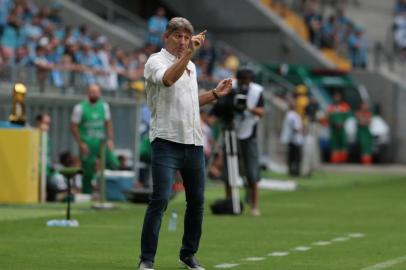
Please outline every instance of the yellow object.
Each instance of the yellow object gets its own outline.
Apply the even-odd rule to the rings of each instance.
[[[12,93],[12,111],[9,117],[9,121],[12,123],[21,125],[25,125],[26,119],[25,104],[25,100],[27,89],[25,85],[20,83],[16,83],[18,84],[15,84]]]
[[[239,64],[239,59],[235,55],[231,55],[227,57],[225,61],[225,67],[234,72],[236,72],[238,69],[240,62]]]
[[[27,90],[25,85],[20,83],[16,83],[18,84],[15,84],[14,89],[15,92],[21,94],[25,95]]]
[[[298,114],[304,119],[306,114],[306,107],[309,105],[310,101],[309,97],[305,95],[301,95],[297,97],[296,96],[295,103],[295,109]]]
[[[297,14],[286,6],[276,1],[268,0],[261,0],[262,4],[266,6],[271,9],[281,17],[282,17],[287,25],[291,28],[303,39],[308,41],[309,39],[310,34],[305,22],[302,17]]]
[[[136,91],[140,92],[144,92],[145,88],[145,85],[143,81],[142,80],[138,80],[136,81],[135,81],[130,84],[130,88]]]
[[[323,56],[335,64],[337,69],[344,71],[350,71],[352,68],[352,66],[348,59],[339,55],[335,50],[331,49],[321,49]]]
[[[0,203],[37,203],[39,200],[39,152],[40,134],[38,130],[30,129],[0,129]]]
[[[304,40],[309,41],[309,31],[303,18],[290,9],[285,5],[277,1],[269,0],[261,0],[262,4],[272,10],[284,19],[285,23],[297,33]],[[345,71],[349,71],[352,69],[352,65],[348,59],[344,57],[339,55],[335,50],[331,49],[320,49],[323,56],[334,64],[335,64],[336,68]]]
[[[307,87],[305,85],[301,84],[297,86],[296,85],[295,92],[296,94],[300,94],[303,95],[307,94]]]

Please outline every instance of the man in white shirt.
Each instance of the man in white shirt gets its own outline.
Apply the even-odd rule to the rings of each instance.
[[[150,139],[152,150],[152,165],[153,193],[145,215],[141,239],[141,251],[139,269],[152,270],[157,247],[159,233],[163,214],[166,209],[171,192],[171,188],[177,169],[181,173],[185,190],[187,204],[185,215],[183,240],[179,258],[181,263],[189,269],[203,269],[194,256],[198,249],[202,228],[204,194],[205,172],[202,131],[200,124],[199,107],[212,102],[222,96],[228,94],[231,89],[231,79],[226,79],[220,82],[215,89],[198,95],[198,90],[195,65],[190,61],[195,52],[199,49],[204,41],[206,30],[193,37],[193,26],[186,18],[177,17],[170,20],[163,37],[165,46],[161,51],[150,56],[145,66],[144,75],[146,82],[147,101],[151,111]]]
[[[289,174],[293,176],[299,176],[300,172],[302,155],[302,146],[304,141],[303,132],[303,126],[301,118],[299,114],[294,110],[294,105],[291,101],[290,109],[287,113],[284,119],[282,129],[281,137],[280,139],[282,143],[288,145],[287,159],[288,169]]]

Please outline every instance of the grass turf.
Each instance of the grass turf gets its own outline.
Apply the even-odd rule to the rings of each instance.
[[[215,265],[226,263],[240,264],[235,269],[265,270],[269,269],[292,270],[360,270],[365,267],[406,255],[406,203],[405,199],[406,177],[394,176],[359,174],[331,174],[317,173],[310,179],[299,179],[299,190],[292,192],[283,192],[261,191],[260,203],[263,215],[258,218],[251,217],[248,210],[240,217],[224,216],[214,216],[210,213],[208,205],[223,195],[223,189],[217,185],[209,185],[206,192],[206,209],[204,223],[204,231],[198,256],[207,269],[215,269]],[[29,206],[0,206],[0,270],[49,269],[87,269],[136,269],[140,234],[145,206],[122,203],[113,211],[92,211],[88,204],[74,204],[73,217],[79,220],[80,228],[49,228],[45,226],[46,220],[53,218],[63,218],[64,205],[52,204]],[[180,269],[177,258],[182,232],[182,217],[178,222],[178,229],[174,232],[170,232],[166,229],[170,210],[175,209],[182,214],[184,210],[184,195],[181,194],[171,202],[163,221],[155,269]],[[318,241],[328,241],[338,237],[346,236],[351,233],[364,233],[365,237],[355,238],[342,242],[337,241],[327,246],[316,246],[311,244]],[[273,257],[266,255],[276,251],[289,252],[289,256]],[[406,261],[388,268],[392,270],[406,270]],[[308,246],[313,248],[307,252],[291,251],[297,246]],[[264,257],[262,261],[245,261],[249,257]],[[270,177],[285,178],[283,176],[270,174],[265,176]]]

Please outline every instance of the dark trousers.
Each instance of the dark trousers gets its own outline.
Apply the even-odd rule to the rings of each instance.
[[[179,170],[183,180],[185,191],[187,205],[184,220],[184,231],[180,256],[189,256],[195,254],[198,250],[202,229],[205,179],[205,173],[204,154],[202,146],[188,145],[176,143],[157,138],[151,143],[152,149],[151,164],[153,184],[153,190],[152,197],[145,214],[141,240],[141,260],[145,260],[153,262],[156,253],[160,228],[163,214],[167,207],[176,171]]]
[[[240,170],[241,175],[246,176],[247,183],[252,184],[258,182],[260,179],[260,174],[259,153],[258,144],[255,137],[247,139],[238,140],[239,152],[239,160],[240,166],[242,170]]]
[[[293,176],[299,176],[300,174],[300,168],[302,156],[302,146],[291,143],[289,143],[288,146],[288,155],[287,159],[288,165],[289,174]]]

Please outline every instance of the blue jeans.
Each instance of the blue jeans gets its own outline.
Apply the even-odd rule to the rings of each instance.
[[[153,190],[152,196],[145,214],[141,240],[141,260],[153,262],[156,253],[160,228],[163,214],[167,208],[173,182],[175,178],[176,172],[178,169],[183,179],[187,205],[184,220],[184,232],[180,254],[181,257],[193,255],[197,252],[200,240],[202,229],[205,179],[205,170],[203,146],[188,145],[172,142],[158,138],[152,142],[152,168]]]

